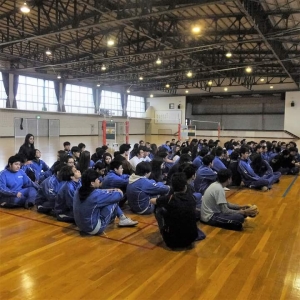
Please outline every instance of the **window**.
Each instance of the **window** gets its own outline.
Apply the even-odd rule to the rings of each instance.
[[[2,73],[0,71],[0,108],[5,108],[6,106],[6,102],[7,96],[5,91],[2,77]]]
[[[78,113],[91,114],[95,113],[95,111],[93,99],[93,93],[92,88],[85,87],[76,85],[67,84],[66,86],[65,103],[66,112],[73,113]]]
[[[17,106],[19,109],[30,110],[40,110],[57,111],[57,102],[55,93],[54,88],[54,82],[52,81],[30,77],[24,76],[19,76],[19,81],[17,95]]]
[[[102,90],[101,95],[100,112],[101,113],[103,113],[107,115],[118,116],[122,116],[122,115],[121,94],[113,92]]]
[[[128,95],[127,109],[127,113],[129,117],[144,117],[145,109],[145,99],[142,97],[134,96],[132,95]]]

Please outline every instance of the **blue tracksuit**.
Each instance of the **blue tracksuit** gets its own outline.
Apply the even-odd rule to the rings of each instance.
[[[213,170],[215,170],[217,172],[222,169],[227,169],[226,167],[219,157],[216,156],[213,161],[212,166]]]
[[[194,159],[192,164],[198,169],[203,165],[202,159],[204,158],[198,155],[195,159]]]
[[[261,177],[259,176],[255,173],[250,165],[249,160],[244,160],[240,159],[238,167],[238,170],[240,173],[245,186],[250,187],[259,188],[265,186],[266,186],[271,189],[272,184],[278,180],[281,174],[280,175],[276,173],[276,175],[270,174],[270,173],[265,175]]]
[[[37,191],[38,185],[31,181],[29,177],[25,173],[21,168],[18,172],[13,172],[6,168],[0,174],[0,206],[5,207],[16,207],[20,206],[20,207],[28,205],[28,203],[34,204]],[[17,196],[19,191],[22,195],[19,199]]]
[[[78,182],[70,180],[63,183],[63,184],[59,190],[56,199],[55,204],[54,211],[56,215],[60,221],[65,221],[69,222],[74,220],[73,211],[73,201],[74,195],[76,191],[81,185],[81,181]]]
[[[57,195],[64,182],[59,180],[56,175],[52,175],[52,176],[45,179],[41,184],[38,190],[38,193],[36,198],[36,202],[37,210],[40,212],[49,212],[54,209],[55,204],[57,197]],[[40,206],[46,210],[39,210],[39,206]]]
[[[150,199],[156,196],[160,195],[164,195],[168,193],[170,188],[162,183],[145,177],[132,174],[129,179],[129,184],[127,185],[127,189],[126,193],[127,195],[128,203],[132,211],[139,214],[151,214],[154,209],[154,205],[150,203]]]
[[[42,176],[42,171],[45,172],[49,170],[50,169],[49,167],[43,160],[39,159],[40,160],[33,160],[31,165],[30,165],[33,170],[34,170],[35,174],[36,181],[39,181],[40,179],[41,174]]]
[[[211,183],[215,182],[217,179],[217,174],[210,168],[204,165],[197,170],[196,174],[196,178],[194,182],[194,185],[196,192],[200,192],[203,195],[205,191]]]
[[[129,178],[129,174],[119,175],[115,173],[117,172],[110,170],[103,180],[101,188],[104,189],[116,188],[120,188],[123,191],[125,191],[128,184]]]
[[[80,200],[79,195],[79,189],[76,190],[74,197],[73,205],[74,217],[75,221],[80,230],[86,233],[93,234],[98,234],[103,232],[111,220],[113,220],[121,211],[118,205],[119,202],[123,197],[121,193],[117,191],[109,191],[100,189],[96,189],[83,201]]]

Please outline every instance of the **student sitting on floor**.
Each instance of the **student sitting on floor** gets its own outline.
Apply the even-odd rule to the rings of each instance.
[[[37,211],[41,213],[50,214],[52,213],[55,206],[57,195],[61,187],[64,183],[59,179],[57,175],[62,165],[57,165],[52,176],[47,178],[43,181],[39,187],[38,192],[35,203],[37,208]]]
[[[31,181],[24,171],[20,169],[21,165],[20,159],[18,155],[14,155],[16,156],[11,156],[8,160],[8,164],[4,170],[0,174],[0,207],[12,208],[17,207],[23,207],[28,208],[34,205],[37,192],[38,185]]]
[[[209,225],[231,230],[235,230],[239,231],[243,229],[243,225],[245,217],[249,216],[254,218],[257,214],[257,210],[256,206],[251,206],[246,205],[242,206],[234,204],[227,202],[225,194],[224,187],[231,184],[231,171],[227,169],[222,169],[217,173],[218,181],[211,184],[207,189],[204,194],[202,198],[201,213],[201,221]]]
[[[249,155],[249,149],[246,147],[241,147],[240,150],[240,155],[241,157],[239,163],[238,169],[241,175],[243,181],[246,187],[253,188],[257,188],[263,190],[261,191],[266,191],[272,187],[272,184],[278,181],[278,177],[271,174],[270,175],[261,177],[254,172],[252,168],[248,159]]]
[[[41,155],[41,152],[37,149],[35,149],[35,157],[32,161],[31,167],[32,167],[35,173],[35,178],[36,182],[40,182],[40,177],[43,178],[44,178],[43,173],[49,171],[50,168],[49,167],[41,158],[40,160]]]
[[[205,191],[211,183],[215,182],[217,178],[217,174],[216,172],[212,170],[212,166],[213,156],[211,155],[205,155],[202,161],[203,165],[197,170],[196,175],[196,177],[194,183],[195,190],[203,195]]]
[[[151,203],[156,205],[155,216],[157,220],[160,231],[164,241],[168,247],[172,249],[181,248],[190,248],[196,240],[200,240],[205,238],[205,234],[197,228],[195,215],[196,203],[192,193],[187,187],[187,181],[184,173],[175,173],[172,177],[171,183],[173,192],[169,195],[150,199]]]
[[[150,162],[140,162],[136,167],[136,172],[130,176],[126,194],[127,194],[128,203],[132,211],[138,214],[151,214],[154,210],[154,205],[150,203],[150,198],[161,195],[165,195],[169,192],[170,188],[162,183],[149,179],[151,172],[151,166]]]
[[[93,167],[94,170],[97,171],[97,172],[99,176],[98,178],[100,182],[100,187],[102,187],[102,183],[104,179],[105,175],[105,165],[101,162],[97,162]]]
[[[82,151],[78,162],[76,165],[76,168],[82,173],[88,169],[93,167],[94,163],[90,158],[90,153],[91,152],[83,150],[85,151]]]
[[[213,170],[217,172],[222,169],[226,169],[226,167],[222,161],[223,155],[223,148],[221,147],[217,147],[215,150],[215,155],[214,159],[212,163],[212,166]]]
[[[74,216],[76,224],[82,232],[92,235],[101,234],[112,221],[117,217],[119,218],[118,226],[123,227],[131,227],[136,225],[139,223],[125,216],[118,204],[123,197],[123,192],[119,189],[106,189],[108,190],[99,189],[99,183],[98,174],[94,169],[89,169],[83,174],[81,179],[82,185],[75,193],[73,204]]]
[[[63,166],[59,172],[58,176],[61,182],[64,182],[58,192],[55,202],[54,212],[56,216],[58,221],[67,222],[74,222],[73,205],[73,200],[75,192],[81,185],[81,172],[74,167],[68,166]]]
[[[198,169],[203,165],[203,162],[202,161],[204,156],[208,154],[208,148],[204,147],[198,152],[198,154],[195,159],[194,159],[192,164]]]
[[[63,150],[66,154],[70,156],[72,155],[71,150],[71,146],[70,142],[66,141],[63,143],[64,150],[63,148]]]

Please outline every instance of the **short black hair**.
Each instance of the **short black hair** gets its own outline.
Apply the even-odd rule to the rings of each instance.
[[[131,147],[130,144],[122,144],[121,146],[120,144],[119,150],[120,154],[124,154],[125,152],[130,150]]]
[[[198,155],[202,157],[203,157],[208,154],[209,150],[205,147],[203,147],[200,151]]]
[[[191,178],[196,174],[196,170],[197,168],[191,164],[187,164],[187,167],[186,165],[182,172],[186,175],[187,180]]]
[[[70,143],[70,142],[67,141],[63,143],[64,148],[66,146],[72,145]]]
[[[190,162],[191,160],[191,156],[188,154],[181,154],[180,158],[179,159],[179,164],[185,163],[186,162]]]
[[[151,163],[149,162],[141,162],[137,164],[135,174],[139,176],[144,176],[146,174],[151,172],[152,168]]]
[[[11,164],[15,163],[16,162],[20,162],[21,164],[21,160],[19,155],[15,155],[10,157],[9,157],[8,161],[8,165]]]
[[[190,152],[190,148],[188,147],[184,147],[183,149],[182,147],[181,154],[188,154]]]
[[[73,146],[71,149],[71,153],[78,152],[80,152],[80,148],[76,146]]]
[[[178,172],[179,173],[174,173],[171,180],[171,185],[173,189],[174,192],[182,192],[184,191],[187,184],[187,179],[185,173],[181,172],[180,173]]]
[[[73,167],[69,166],[66,165],[61,168],[59,172],[58,177],[61,181],[69,181],[71,180],[71,176],[74,176]]]
[[[223,153],[223,148],[221,147],[217,147],[215,150],[215,155],[218,157],[222,155]]]
[[[242,147],[241,147],[239,151],[241,155],[242,154],[246,154],[244,153],[249,152],[249,148],[244,146]]]
[[[104,163],[100,162],[96,162],[98,163],[94,164],[93,169],[95,170],[99,169],[100,170],[105,169],[105,167]]]
[[[110,163],[109,168],[110,166],[110,170],[119,169],[120,166],[122,166],[122,162],[118,160],[114,160]]]
[[[79,150],[80,149],[86,148],[86,145],[83,143],[79,143],[78,146]]]
[[[105,145],[104,144],[101,148],[106,151],[108,148],[109,147]]]
[[[208,164],[211,164],[214,158],[212,155],[207,155],[203,157],[202,161],[203,165],[208,166],[210,165]]]
[[[218,171],[217,176],[218,182],[223,183],[227,181],[228,179],[232,177],[232,173],[230,169],[222,169]]]

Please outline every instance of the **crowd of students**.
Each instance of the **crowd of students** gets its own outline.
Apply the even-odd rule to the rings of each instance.
[[[41,159],[41,152],[35,148],[33,135],[28,133],[17,155],[10,156],[6,167],[0,174],[0,207],[10,208],[19,207],[29,208],[35,205],[38,212],[54,216],[59,221],[75,223],[81,233],[93,235],[103,233],[109,224],[118,219],[118,226],[123,227],[137,226],[138,222],[124,215],[122,207],[127,203],[132,212],[139,215],[154,214],[157,220],[160,232],[167,246],[171,248],[189,248],[195,241],[204,239],[205,235],[197,226],[197,220],[210,225],[232,230],[242,230],[245,218],[254,217],[259,213],[256,205],[239,205],[226,201],[226,192],[230,187],[243,185],[248,188],[264,191],[271,189],[273,184],[277,183],[282,175],[299,173],[300,159],[297,146],[294,142],[286,143],[274,141],[270,142],[263,140],[259,143],[242,141],[229,140],[222,148],[219,141],[196,139],[182,143],[174,139],[158,147],[142,140],[131,149],[130,144],[123,144],[111,156],[106,145],[97,148],[94,154],[90,155],[83,143],[72,147],[68,141],[63,144],[64,149],[57,152],[57,161],[50,167]]]

